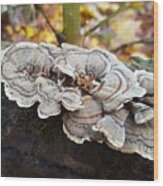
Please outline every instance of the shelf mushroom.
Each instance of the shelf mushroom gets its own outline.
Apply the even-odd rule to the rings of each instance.
[[[38,44],[27,42],[22,42],[11,46],[6,49],[2,59],[1,67],[2,71],[2,81],[5,87],[5,93],[9,99],[17,102],[18,106],[23,107],[29,107],[38,102],[38,116],[42,119],[58,115],[62,112],[63,126],[63,130],[69,139],[81,145],[85,141],[95,141],[101,143],[105,143],[110,147],[122,152],[131,153],[135,152],[148,159],[153,160],[153,93],[153,74],[142,70],[132,71],[120,61],[116,57],[115,55],[105,50],[99,48],[90,50],[81,48],[76,46],[65,43],[59,48],[50,44],[42,43]]]

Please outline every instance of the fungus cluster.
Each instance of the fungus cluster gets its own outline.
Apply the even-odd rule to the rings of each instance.
[[[146,158],[153,160],[153,79],[153,73],[147,72],[143,70],[132,71],[116,58],[116,56],[106,50],[98,49],[88,50],[64,43],[60,48],[50,44],[42,43],[39,44],[23,42],[11,46],[7,48],[2,59],[1,66],[1,76],[4,83],[6,96],[10,99],[17,102],[18,106],[23,107],[30,107],[39,101],[37,111],[39,117],[43,119],[58,115],[62,112],[63,126],[63,130],[69,139],[79,144],[85,141],[91,141],[104,142],[110,147],[123,152],[131,153],[135,152]]]

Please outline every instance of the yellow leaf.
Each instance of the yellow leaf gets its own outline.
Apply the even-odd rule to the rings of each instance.
[[[56,44],[56,39],[54,35],[54,33],[47,29],[43,30],[36,34],[33,39],[35,38],[35,41],[39,42],[44,41],[45,42],[54,43],[55,42]]]
[[[99,12],[103,15],[109,15],[113,12],[117,10],[119,8],[119,4],[117,3],[106,3],[108,2],[104,3],[105,2],[101,3],[97,3],[97,5],[96,5]]]
[[[28,26],[24,29],[26,29],[26,37],[29,38],[30,38],[35,35],[35,31],[36,32],[34,27],[30,26]]]
[[[9,35],[12,35],[13,33],[13,29],[11,25],[7,25],[9,26],[6,26],[6,30]]]
[[[21,34],[19,35],[25,36],[26,34],[24,29],[21,29],[19,33]]]
[[[94,12],[89,9],[88,6],[84,5],[81,5],[80,8],[81,21],[81,25],[84,26],[87,22],[88,21],[92,19],[96,19],[97,18]]]
[[[130,5],[130,7],[137,9],[138,8],[142,8],[144,5],[144,3],[142,2],[131,2]]]
[[[99,46],[99,41],[96,37],[92,37],[92,39],[91,37],[88,45],[88,48],[94,48]]]
[[[49,32],[46,32],[45,30],[45,38],[46,42],[49,42],[50,43],[54,41],[54,34]]]
[[[21,30],[21,26],[19,24],[15,26],[15,31],[18,32]]]

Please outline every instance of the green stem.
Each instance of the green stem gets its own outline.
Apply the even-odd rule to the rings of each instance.
[[[79,45],[79,46],[81,45],[81,41],[80,26],[80,10],[79,12],[80,5],[78,4],[73,3],[69,3],[67,4],[63,4],[63,22],[64,28],[63,33],[65,37],[66,42],[73,44]]]

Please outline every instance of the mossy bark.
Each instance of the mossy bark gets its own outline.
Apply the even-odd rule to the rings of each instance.
[[[79,11],[80,5],[78,4],[73,3],[69,3],[67,4],[63,4],[63,23],[64,27],[63,34],[64,32],[66,42],[80,46],[81,45],[81,41],[80,26],[80,9]]]

